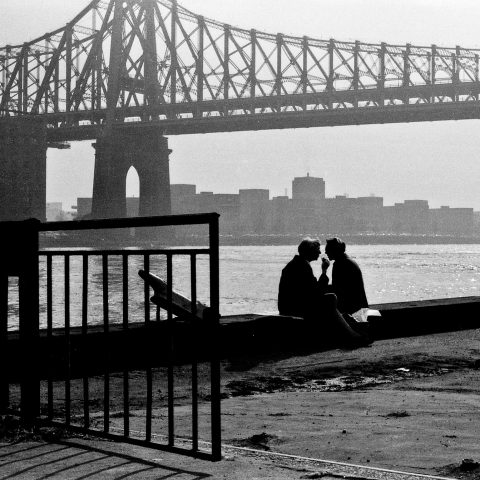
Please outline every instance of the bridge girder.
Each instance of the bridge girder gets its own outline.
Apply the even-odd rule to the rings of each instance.
[[[425,114],[404,115],[404,111],[423,112],[432,119],[443,117],[470,118],[480,99],[479,50],[455,47],[373,44],[277,35],[234,27],[195,14],[178,5],[176,0],[94,0],[64,27],[25,44],[0,48],[0,116],[37,114],[46,120],[50,137],[61,140],[77,138],[95,138],[104,130],[123,123],[161,124],[169,134],[243,129],[278,128],[359,123],[358,118],[369,119],[367,123],[390,121],[419,121]],[[468,113],[458,114],[464,107]]]

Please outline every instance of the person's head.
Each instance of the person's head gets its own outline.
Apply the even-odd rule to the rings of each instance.
[[[314,239],[307,237],[301,241],[298,247],[298,252],[301,257],[310,262],[318,259],[321,253],[320,246],[320,242],[318,239]]]
[[[325,252],[330,260],[334,260],[345,253],[346,249],[345,243],[338,238],[334,237],[326,240]]]

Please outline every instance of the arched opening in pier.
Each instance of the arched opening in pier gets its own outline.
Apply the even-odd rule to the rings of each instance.
[[[92,153],[91,142],[81,141],[70,143],[67,149],[47,148],[46,177],[46,184],[47,220],[68,220],[76,215],[80,218],[90,213],[94,170],[94,157]]]
[[[131,166],[127,172],[126,181],[126,204],[127,216],[138,216],[139,208],[140,186],[139,176],[137,171],[134,166]]]

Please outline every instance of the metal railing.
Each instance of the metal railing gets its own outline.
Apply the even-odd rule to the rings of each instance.
[[[33,225],[30,234],[34,236],[41,232],[204,224],[208,226],[209,243],[207,248],[80,250],[37,250],[36,255],[37,291],[19,295],[19,344],[23,363],[30,366],[31,375],[25,376],[26,368],[18,368],[21,391],[20,414],[25,418],[40,418],[43,422],[90,434],[212,460],[221,459],[220,396],[220,372],[216,341],[219,318],[219,255],[217,214],[202,214],[158,217],[60,222]],[[145,272],[160,273],[155,270],[160,265],[167,284],[166,306],[156,308],[153,317],[150,299],[151,287],[138,277],[132,278],[131,268],[141,266]],[[182,269],[190,271],[184,287],[191,299],[191,314],[183,318],[173,316],[174,261],[181,258]],[[210,440],[203,442],[199,430],[199,412],[206,403],[199,404],[199,361],[202,372],[210,374],[208,400],[210,409],[207,424]],[[177,435],[175,392],[176,382],[175,369],[184,369],[179,382],[183,382],[188,363],[190,400],[182,399],[180,425],[185,434]],[[208,318],[197,317],[198,277],[199,261],[208,272]],[[7,330],[6,305],[3,287],[0,295],[0,342],[6,346],[11,340]],[[23,305],[28,301],[39,302],[38,315],[25,318]],[[4,407],[8,400],[8,385],[3,384],[1,392]],[[166,383],[166,395],[159,400],[159,383]],[[14,228],[22,222],[10,222],[0,225],[3,229]],[[25,323],[37,322],[23,333]],[[2,276],[2,287],[12,271]],[[132,294],[142,297],[132,304]],[[25,274],[21,271],[18,276],[21,285]],[[190,418],[184,413],[189,402]],[[145,422],[138,422],[140,410]],[[56,300],[62,296],[63,303]]]

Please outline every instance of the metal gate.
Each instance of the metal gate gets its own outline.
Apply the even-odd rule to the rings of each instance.
[[[13,259],[2,267],[0,301],[0,338],[2,355],[10,356],[9,366],[0,385],[0,400],[3,411],[15,409],[27,423],[41,422],[89,434],[211,460],[221,459],[220,373],[217,343],[219,320],[219,266],[218,213],[158,217],[42,223],[33,221],[21,222],[5,222],[0,225],[3,241],[2,250],[5,258]],[[38,250],[39,232],[99,230],[107,235],[115,228],[141,228],[145,232],[155,227],[203,224],[208,227],[208,246],[204,248],[95,249]],[[166,303],[161,308],[150,303],[151,288],[136,275],[137,268],[162,275],[167,283]],[[8,280],[11,276],[18,278],[19,323],[17,331],[9,331],[8,314]],[[173,294],[179,278],[183,279],[183,292],[191,298],[191,310],[184,315],[174,315]],[[208,315],[197,316],[197,302],[199,290],[208,298]],[[19,402],[13,401],[17,384]]]

